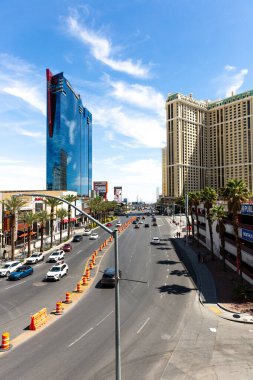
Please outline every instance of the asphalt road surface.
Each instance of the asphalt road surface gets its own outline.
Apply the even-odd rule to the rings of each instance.
[[[204,309],[198,302],[196,287],[183,263],[178,257],[169,238],[174,235],[174,227],[169,224],[165,217],[157,217],[158,227],[134,229],[132,225],[119,237],[119,259],[122,276],[120,284],[122,380],[201,379],[252,379],[251,358],[252,345],[251,338],[252,332],[248,326],[221,320]],[[13,350],[0,356],[0,378],[7,380],[53,379],[94,380],[104,380],[115,379],[114,290],[101,288],[98,283],[102,273],[98,272],[98,279],[77,304],[56,322]],[[99,268],[101,272],[108,266],[113,265],[113,249],[103,257]],[[160,246],[151,246],[150,241],[153,236],[160,236],[162,240]]]

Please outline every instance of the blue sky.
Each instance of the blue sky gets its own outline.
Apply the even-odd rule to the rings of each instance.
[[[165,120],[165,100],[168,93],[180,92],[186,94],[192,93],[194,98],[214,100],[228,96],[233,92],[239,93],[253,88],[252,20],[253,8],[252,0],[147,0],[91,0],[87,1],[57,0],[2,0],[0,16],[0,128],[1,132],[0,167],[0,190],[46,189],[46,86],[45,71],[47,67],[55,74],[61,71],[80,95],[84,105],[93,115],[93,181],[109,180],[109,199],[113,200],[113,186],[123,186],[123,197],[132,200],[155,201],[157,186],[161,191],[161,148],[165,146],[166,139]]]

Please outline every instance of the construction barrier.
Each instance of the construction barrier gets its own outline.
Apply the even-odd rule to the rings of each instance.
[[[82,285],[86,286],[87,284],[88,286],[88,280],[86,276],[82,276]]]
[[[90,270],[94,269],[93,268],[93,263],[94,262],[90,261],[89,266]]]
[[[36,330],[47,322],[47,318],[48,318],[47,314],[47,310],[45,307],[38,312],[32,315],[31,318],[30,326],[30,330]]]
[[[11,348],[10,341],[10,336],[9,332],[4,332],[2,335],[2,343],[0,349],[0,351],[7,351]]]
[[[71,294],[70,292],[67,292],[66,295],[65,303],[68,304],[72,303]]]
[[[103,249],[102,245],[100,245],[99,250],[100,251],[102,251],[102,247]]]
[[[83,292],[81,288],[81,284],[79,283],[77,283],[76,292],[78,293],[82,293]]]
[[[61,303],[60,301],[56,303],[56,308],[55,315],[61,315],[63,312],[62,301]]]
[[[86,270],[86,275],[88,282],[90,279],[90,270],[88,267]]]

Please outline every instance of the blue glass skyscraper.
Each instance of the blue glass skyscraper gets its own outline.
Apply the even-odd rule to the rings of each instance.
[[[64,190],[75,191],[82,196],[89,196],[89,193],[92,188],[92,115],[87,109],[83,107],[80,95],[76,94],[74,90],[62,73],[53,75],[48,68],[46,71],[47,81],[47,146],[46,181],[47,190]]]

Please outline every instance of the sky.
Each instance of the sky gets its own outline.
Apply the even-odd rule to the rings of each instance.
[[[93,119],[93,181],[108,181],[109,187],[108,199],[113,200],[113,186],[122,186],[122,196],[130,201],[156,202],[157,189],[162,193],[161,149],[166,145],[165,101],[169,93],[192,94],[195,99],[212,101],[230,96],[231,92],[238,93],[253,89],[253,69],[252,24],[253,0],[131,0],[42,0],[1,0],[0,29],[0,190],[41,190],[46,188],[46,67],[54,74],[62,72],[82,99],[83,105],[92,113]]]

